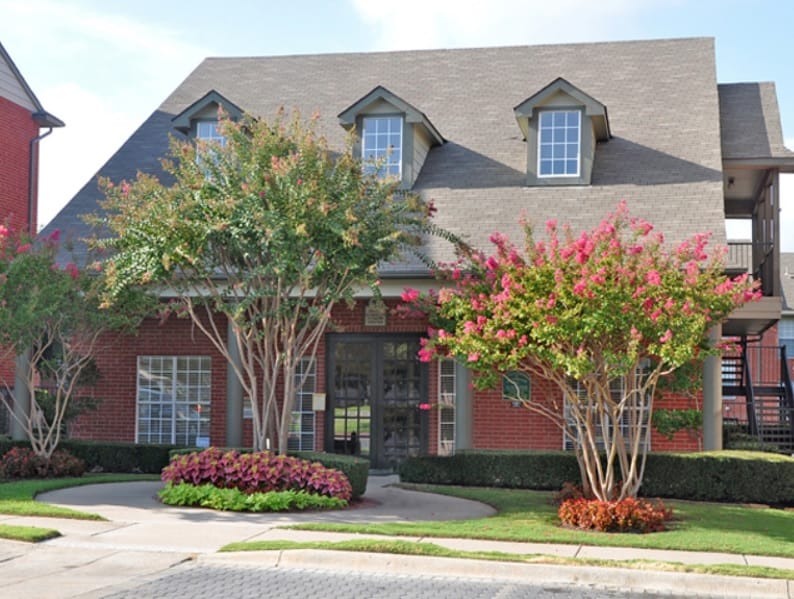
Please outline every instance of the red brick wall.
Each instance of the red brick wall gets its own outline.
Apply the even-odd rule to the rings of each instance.
[[[151,319],[145,323],[138,336],[112,340],[100,356],[99,363],[102,379],[94,390],[94,395],[102,400],[99,410],[82,416],[74,431],[76,437],[107,440],[134,441],[135,425],[137,355],[209,355],[212,359],[212,407],[211,444],[225,445],[226,407],[226,363],[199,331],[193,329],[189,321],[172,318],[163,324]],[[473,446],[482,449],[562,449],[562,433],[542,416],[503,400],[500,389],[476,393],[473,405]],[[422,319],[402,320],[389,313],[386,327],[364,327],[364,309],[366,302],[358,302],[354,308],[339,306],[333,311],[334,325],[328,332],[343,333],[424,333],[427,324]],[[678,432],[671,441],[653,432],[652,443],[653,450],[697,450],[699,441],[685,432]],[[532,392],[534,399],[555,398],[559,401],[559,391],[548,381],[533,379]],[[326,392],[326,349],[323,341],[317,351],[317,392]],[[434,409],[429,412],[429,451],[437,453],[438,414]],[[428,398],[431,404],[436,403],[438,370],[436,363],[430,363],[428,375]],[[315,449],[322,450],[324,446],[324,412],[317,412],[315,427]],[[656,408],[692,407],[694,400],[681,397],[666,397]],[[251,444],[251,421],[244,421],[244,444]],[[396,302],[386,302],[392,308]]]
[[[38,126],[32,119],[30,111],[0,96],[0,222],[8,222],[15,229],[28,226],[28,209],[29,161],[30,141],[38,135]],[[35,223],[35,194],[34,196],[34,225]]]
[[[210,443],[217,445],[225,445],[226,409],[226,362],[200,331],[193,328],[188,320],[172,317],[162,324],[152,318],[145,322],[136,336],[128,336],[107,338],[97,361],[101,376],[91,395],[101,400],[98,410],[82,414],[72,429],[72,437],[89,439],[131,442],[135,442],[137,355],[194,355],[211,357],[211,410]],[[225,323],[218,318],[223,331],[226,327]]]

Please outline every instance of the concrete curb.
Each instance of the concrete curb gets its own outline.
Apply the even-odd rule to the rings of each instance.
[[[285,551],[244,552],[203,555],[198,557],[199,563],[230,563],[285,568],[339,571],[343,570],[379,574],[521,581],[522,582],[540,581],[545,585],[572,585],[606,591],[616,591],[643,594],[654,593],[665,594],[684,593],[705,597],[752,597],[756,599],[794,599],[794,581],[642,570],[537,564],[521,564],[467,559],[315,550],[289,550]]]

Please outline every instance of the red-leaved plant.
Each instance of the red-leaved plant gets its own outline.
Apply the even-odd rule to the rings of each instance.
[[[85,470],[85,465],[83,461],[64,450],[56,450],[48,459],[35,453],[30,447],[14,447],[5,453],[0,460],[0,478],[9,479],[19,479],[65,477],[81,477]]]
[[[349,501],[352,496],[352,488],[348,479],[341,471],[326,467],[319,463],[267,452],[240,453],[234,450],[224,451],[217,448],[210,448],[199,452],[174,456],[169,465],[164,468],[161,475],[163,482],[175,484],[186,483],[195,485],[210,484],[220,488],[235,488],[245,493],[293,490],[302,490],[312,494],[329,496]]]
[[[558,510],[558,517],[563,525],[588,530],[595,530],[605,532],[637,532],[642,533],[662,531],[666,529],[665,522],[673,518],[672,508],[666,508],[662,501],[652,502],[644,499],[628,498],[618,501],[603,501],[580,498],[563,501]]]

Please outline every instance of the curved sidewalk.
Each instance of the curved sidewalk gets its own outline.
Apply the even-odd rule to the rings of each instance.
[[[41,495],[39,500],[102,515],[108,521],[96,521],[0,516],[0,523],[56,528],[63,536],[34,546],[11,542],[0,542],[0,561],[7,588],[24,596],[41,577],[53,581],[53,597],[103,596],[77,593],[69,594],[72,585],[83,592],[98,593],[127,575],[130,584],[155,576],[162,576],[167,569],[188,560],[200,563],[255,563],[265,567],[323,568],[469,577],[529,577],[598,587],[688,593],[710,596],[776,597],[794,599],[794,581],[766,580],[607,568],[502,563],[437,558],[303,550],[217,554],[219,548],[231,542],[258,540],[329,541],[368,538],[384,538],[379,536],[291,530],[278,527],[301,522],[352,522],[359,523],[482,518],[495,513],[489,506],[456,498],[405,490],[390,486],[397,477],[371,477],[363,504],[355,508],[341,511],[294,514],[245,514],[164,506],[155,499],[160,483],[150,482],[104,484],[70,488]],[[699,564],[725,564],[758,565],[794,570],[794,559],[728,554],[456,539],[399,537],[407,541],[424,541],[457,550],[620,560],[645,560]],[[97,569],[96,580],[89,575],[74,577],[75,571],[90,572]]]

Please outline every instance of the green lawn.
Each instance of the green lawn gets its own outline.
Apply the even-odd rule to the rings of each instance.
[[[21,516],[55,517],[76,519],[101,520],[102,516],[34,501],[34,498],[40,493],[65,488],[91,484],[134,481],[159,480],[159,475],[117,474],[97,474],[74,478],[46,479],[36,479],[6,482],[0,482],[0,513]],[[0,529],[0,538],[10,538],[3,535]]]
[[[53,538],[60,536],[60,534],[57,530],[53,529],[25,526],[5,525],[0,523],[0,538],[28,542],[38,542]]]
[[[220,552],[249,551],[276,551],[300,549],[312,549],[445,557],[541,564],[568,565],[628,568],[642,570],[656,570],[717,575],[744,576],[763,578],[788,579],[794,578],[794,571],[760,566],[748,566],[729,564],[713,564],[709,565],[689,564],[643,560],[606,560],[535,555],[520,555],[495,552],[475,552],[455,550],[424,542],[420,543],[407,541],[362,539],[336,542],[254,541],[229,544],[221,548]]]
[[[674,509],[675,518],[668,531],[643,535],[588,532],[562,528],[558,525],[551,493],[539,491],[441,486],[420,486],[412,488],[476,500],[492,505],[500,512],[489,518],[462,521],[369,524],[302,524],[292,528],[404,536],[444,537],[592,545],[721,552],[794,557],[794,511],[744,507],[737,505],[674,501],[668,502]]]

